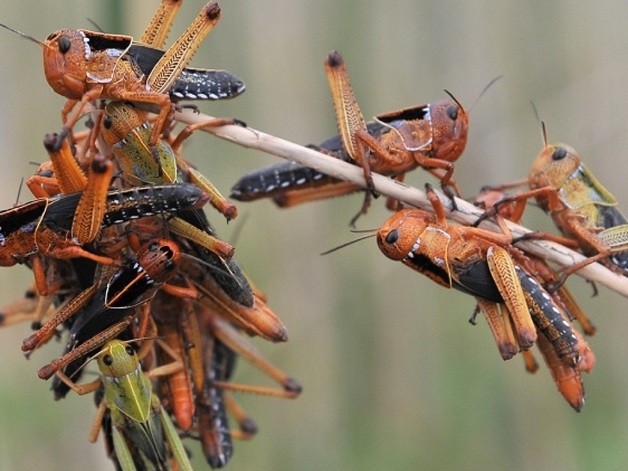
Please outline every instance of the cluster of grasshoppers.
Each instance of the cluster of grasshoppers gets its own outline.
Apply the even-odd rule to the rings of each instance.
[[[38,42],[43,49],[46,79],[54,91],[66,97],[60,133],[45,136],[44,145],[50,159],[25,183],[37,199],[0,212],[0,265],[26,264],[35,276],[26,296],[3,308],[0,322],[5,325],[30,319],[36,331],[22,342],[22,350],[29,355],[52,339],[66,335],[65,353],[39,370],[41,379],[52,379],[55,398],[62,398],[71,390],[79,394],[94,393],[99,408],[90,437],[93,441],[103,429],[109,454],[121,469],[192,469],[181,436],[199,439],[210,467],[223,467],[233,452],[232,437],[249,438],[257,429],[229,392],[244,391],[290,398],[300,395],[300,384],[262,358],[243,337],[243,333],[276,342],[287,340],[285,326],[233,260],[234,248],[216,236],[202,209],[207,202],[228,221],[237,217],[237,208],[220,194],[216,187],[181,156],[182,143],[197,129],[244,123],[234,118],[216,118],[187,127],[173,137],[174,114],[179,100],[231,99],[244,91],[244,83],[228,71],[188,68],[192,55],[220,18],[219,4],[211,0],[171,48],[161,49],[181,1],[164,0],[141,38],[81,30],[61,30]],[[596,358],[575,324],[588,336],[596,330],[564,284],[569,274],[597,261],[624,275],[627,269],[628,224],[612,196],[581,163],[576,151],[565,145],[548,145],[545,138],[527,180],[484,189],[473,201],[486,211],[473,225],[449,225],[444,204],[431,186],[426,186],[431,211],[410,207],[390,198],[386,206],[395,212],[375,233],[380,251],[442,285],[474,296],[477,313],[483,313],[504,361],[521,352],[529,372],[538,369],[531,349],[536,343],[563,397],[579,412],[585,403],[581,373],[592,371]],[[454,164],[466,149],[469,113],[448,91],[448,99],[378,115],[367,124],[353,94],[343,56],[333,51],[324,61],[340,134],[311,148],[362,168],[364,187],[330,177],[291,161],[244,175],[233,187],[231,197],[242,202],[271,197],[279,206],[290,207],[308,201],[362,191],[365,198],[352,226],[377,194],[373,172],[402,182],[406,173],[420,166],[437,178],[454,212],[462,190],[453,177]],[[549,239],[580,250],[587,258],[561,272],[518,246],[505,221],[519,222],[531,197],[553,217],[563,236],[534,232],[522,238]],[[281,389],[237,384],[231,381],[236,357],[243,356],[280,385]],[[95,358],[100,378],[90,383],[78,382],[86,364]],[[498,232],[479,227],[484,219],[494,219]],[[507,194],[503,191],[528,183],[529,190]],[[75,125],[86,116],[87,130],[75,131]],[[228,413],[238,422],[239,429],[229,428]]]
[[[213,100],[233,98],[244,91],[244,83],[228,71],[187,68],[195,51],[220,18],[220,8],[214,0],[206,4],[180,38],[167,51],[162,48],[181,1],[163,0],[139,42],[128,36],[83,30],[60,30],[37,42],[43,48],[45,76],[53,90],[69,99],[62,110],[62,132],[45,136],[44,143],[49,159],[25,183],[37,199],[0,212],[0,266],[23,264],[33,269],[34,281],[24,297],[2,308],[0,325],[30,320],[35,331],[21,343],[27,356],[54,339],[66,339],[64,354],[38,370],[40,379],[54,378],[52,388],[57,400],[72,390],[82,395],[94,391],[98,409],[90,437],[94,441],[102,428],[109,455],[120,469],[192,469],[181,437],[199,440],[207,462],[213,468],[225,467],[233,452],[232,438],[252,438],[258,428],[232,396],[234,390],[294,399],[302,392],[300,384],[262,357],[245,336],[258,336],[273,342],[287,341],[286,328],[267,303],[264,294],[253,286],[233,258],[234,248],[216,236],[202,208],[207,202],[229,221],[237,216],[237,208],[223,197],[214,185],[181,156],[181,145],[198,128],[242,122],[230,118],[213,120],[172,135],[172,117],[178,100]],[[237,356],[243,357],[281,386],[273,387],[239,384],[232,381]],[[100,377],[89,384],[79,380],[89,361],[96,360]],[[85,117],[87,129],[75,132],[75,125]]]
[[[431,211],[410,207],[390,198],[386,206],[395,212],[375,233],[380,250],[390,259],[401,262],[447,288],[453,288],[473,296],[476,301],[476,310],[470,321],[480,312],[485,316],[502,358],[507,361],[521,351],[528,371],[534,372],[538,367],[530,348],[536,343],[561,394],[575,410],[580,411],[585,401],[581,372],[590,372],[595,362],[594,354],[576,326],[586,335],[592,335],[596,330],[564,284],[567,276],[597,260],[619,274],[627,274],[626,253],[628,249],[628,223],[617,207],[617,202],[582,163],[577,153],[569,145],[548,145],[543,124],[544,144],[526,180],[488,187],[470,201],[486,211],[471,225],[449,225],[444,204],[431,186],[426,185]],[[340,135],[312,147],[334,158],[357,165],[363,169],[366,184],[362,186],[332,178],[295,162],[279,164],[257,170],[243,176],[232,188],[232,198],[243,201],[272,198],[281,208],[362,190],[366,196],[362,209],[351,221],[351,225],[366,211],[371,197],[376,194],[371,171],[402,181],[406,171],[422,167],[438,179],[455,212],[457,208],[455,195],[460,197],[460,189],[452,177],[455,162],[464,151],[467,139],[468,114],[456,99],[451,99],[377,115],[373,122],[365,123],[352,91],[343,58],[338,52],[331,52],[325,62]],[[560,271],[516,245],[523,239],[542,239],[556,242],[581,251],[587,258]],[[518,223],[530,198],[551,215],[563,236],[534,231],[516,239],[509,230],[507,220]],[[499,229],[496,233],[478,226],[486,219],[493,219]],[[528,184],[530,190],[508,194],[504,191]]]

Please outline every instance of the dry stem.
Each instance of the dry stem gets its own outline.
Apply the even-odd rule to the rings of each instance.
[[[245,147],[260,150],[280,157],[298,162],[335,178],[355,183],[364,187],[365,183],[362,170],[358,167],[323,154],[311,149],[248,127],[230,125],[203,129],[207,132]],[[395,198],[407,204],[431,211],[431,206],[424,192],[386,177],[374,173],[373,178],[376,190],[383,195]],[[529,252],[562,267],[567,267],[583,259],[582,255],[556,243],[541,241],[522,241],[517,245]],[[577,274],[587,279],[603,285],[628,298],[628,278],[614,273],[596,262],[580,270]],[[479,209],[464,200],[456,199],[458,211],[449,212],[448,218],[462,224],[473,224],[482,213]],[[210,116],[188,112],[176,114],[176,120],[186,124],[202,123],[214,119]],[[531,230],[508,221],[508,225],[515,238]],[[497,232],[497,226],[489,221],[485,221],[482,226]],[[451,209],[448,198],[440,197],[444,205]]]

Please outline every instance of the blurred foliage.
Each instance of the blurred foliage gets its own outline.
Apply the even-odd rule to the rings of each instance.
[[[380,254],[373,239],[324,257],[317,254],[354,237],[346,225],[362,201],[358,195],[281,212],[268,202],[240,205],[241,218],[230,225],[212,215],[218,230],[227,240],[239,229],[236,258],[268,297],[289,328],[290,340],[285,346],[256,343],[274,361],[304,383],[305,391],[296,402],[244,395],[242,401],[261,429],[251,443],[237,443],[230,469],[316,470],[321,469],[401,469],[620,470],[628,460],[628,393],[626,300],[604,288],[594,300],[590,286],[575,278],[569,284],[600,330],[590,342],[597,356],[597,366],[585,380],[588,402],[581,414],[572,411],[556,390],[544,364],[535,376],[525,372],[520,358],[502,362],[484,322],[473,328],[467,322],[474,306],[473,299],[441,288]],[[343,51],[360,105],[367,116],[441,98],[445,87],[469,107],[492,77],[505,75],[471,110],[469,144],[455,171],[465,195],[472,195],[483,185],[521,178],[541,146],[540,131],[529,101],[533,101],[547,125],[550,141],[565,141],[577,148],[591,169],[625,206],[628,202],[625,166],[628,115],[626,3],[618,1],[583,2],[411,0],[227,1],[222,2],[223,18],[194,59],[195,65],[229,69],[247,81],[248,91],[236,100],[200,107],[213,115],[236,116],[257,128],[300,143],[320,142],[336,131],[322,60],[331,49]],[[72,397],[55,404],[46,384],[35,377],[38,366],[61,351],[62,343],[54,344],[25,361],[18,349],[29,328],[25,325],[0,331],[0,469],[111,469],[100,444],[88,445],[87,436],[94,409],[90,397]],[[19,184],[46,156],[40,144],[43,134],[60,129],[59,110],[65,99],[53,94],[44,80],[39,46],[1,30],[0,66],[0,140],[3,150],[0,196],[4,208],[13,205]],[[140,35],[158,1],[23,1],[3,4],[0,21],[42,39],[58,28],[91,28],[88,17],[105,30]],[[201,134],[191,140],[184,153],[226,193],[241,173],[278,160]],[[20,295],[30,280],[27,268],[1,269],[0,305]],[[172,31],[173,37],[184,28],[203,2],[186,0]],[[374,229],[388,216],[379,200],[359,225]],[[524,218],[528,226],[551,229],[546,217],[532,208]],[[240,382],[266,381],[242,361],[236,376]],[[418,170],[407,181],[420,187],[428,177]],[[200,461],[200,452],[192,442],[192,451]]]

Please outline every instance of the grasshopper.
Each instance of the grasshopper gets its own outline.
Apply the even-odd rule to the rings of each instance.
[[[491,325],[500,353],[505,360],[511,358],[519,349],[528,350],[537,338],[537,329],[551,341],[558,354],[565,363],[577,367],[580,361],[576,346],[578,339],[559,308],[536,280],[513,261],[505,247],[511,244],[512,236],[501,218],[497,220],[502,233],[494,233],[480,228],[461,226],[448,226],[443,206],[435,192],[428,186],[428,197],[434,210],[434,215],[418,209],[408,209],[399,211],[383,224],[377,234],[378,244],[384,255],[424,274],[437,283],[448,288],[454,288],[474,296],[483,311],[496,312],[488,320],[496,318],[500,320]],[[504,307],[502,317],[495,311],[499,307]],[[514,329],[514,338],[511,330],[511,322]]]
[[[68,99],[62,110],[64,130],[59,136],[58,145],[78,120],[87,104],[99,98],[139,102],[155,108],[158,113],[156,124],[149,144],[154,148],[170,114],[172,101],[169,91],[173,89],[175,94],[215,97],[230,97],[240,93],[244,89],[241,81],[228,78],[227,73],[221,72],[218,82],[225,91],[214,93],[202,93],[203,87],[198,87],[197,91],[186,90],[186,86],[173,86],[195,53],[202,41],[220,19],[220,8],[214,0],[206,4],[188,28],[166,52],[158,50],[164,41],[180,2],[164,0],[138,44],[130,36],[101,33],[84,30],[60,30],[50,34],[44,42],[36,41],[42,46],[44,54],[44,68],[46,79],[53,90]],[[188,83],[198,81],[201,73],[192,71]],[[233,93],[231,85],[239,82]]]
[[[53,170],[52,175],[49,171],[45,176],[39,173],[27,180],[27,184],[35,195],[47,195],[46,189],[58,190],[63,193],[72,192],[81,192],[80,200],[77,207],[70,227],[72,239],[77,245],[83,245],[96,239],[102,228],[102,222],[106,212],[106,197],[113,171],[113,163],[99,153],[88,163],[89,167],[88,176],[84,175],[83,171],[72,153],[69,145],[65,139],[60,148],[56,150],[51,141],[55,139],[54,135],[49,135],[43,140],[50,157],[50,166],[41,166],[46,170],[51,166]],[[178,218],[174,218],[170,223],[170,230],[196,241],[223,259],[230,259],[234,250],[232,246]],[[158,179],[154,177],[152,183],[168,182],[166,178]],[[205,201],[212,200],[210,195]]]
[[[461,192],[452,177],[454,169],[453,162],[459,158],[466,146],[468,130],[468,114],[462,105],[448,92],[451,98],[378,115],[369,123],[365,122],[350,84],[344,60],[339,52],[333,50],[325,60],[325,68],[332,94],[339,134],[317,146],[310,146],[320,151],[362,167],[368,190],[374,191],[371,172],[391,176],[400,181],[404,179],[405,173],[419,167],[426,169],[441,181],[441,185],[448,195],[453,196],[450,185],[458,196]],[[286,207],[317,199],[346,194],[360,190],[359,186],[340,181],[294,163],[288,162],[252,172],[242,177],[232,188],[232,199],[248,201],[271,196],[279,206]],[[351,222],[352,226],[358,217],[366,212],[371,197],[367,191],[361,211]],[[389,201],[388,207],[397,207],[396,202]]]
[[[172,365],[163,365],[159,371],[155,369],[148,373],[142,372],[139,355],[128,343],[115,339],[107,341],[101,351],[95,355],[101,376],[97,381],[84,385],[78,385],[61,372],[57,373],[63,382],[80,395],[95,391],[102,386],[104,390],[104,397],[100,405],[92,431],[91,441],[95,441],[105,412],[109,411],[112,424],[112,437],[117,459],[124,471],[132,471],[137,470],[132,450],[139,451],[141,456],[153,464],[156,469],[170,469],[169,462],[171,456],[181,470],[192,470],[186,451],[170,418],[161,406],[158,396],[153,392],[149,375],[168,374],[173,370]],[[182,365],[176,364],[174,369],[180,369]],[[168,449],[164,448],[167,442]]]
[[[628,271],[628,221],[618,208],[618,201],[597,179],[583,163],[578,153],[570,146],[563,144],[550,145],[547,141],[547,136],[544,123],[542,123],[543,147],[533,162],[527,180],[530,190],[506,197],[496,203],[481,219],[495,214],[501,205],[514,202],[516,206],[514,211],[519,219],[525,208],[526,201],[531,198],[535,198],[540,207],[550,214],[556,225],[565,237],[538,232],[527,235],[523,238],[541,238],[558,242],[573,248],[579,247],[588,258],[565,269],[558,282],[554,284],[553,289],[561,285],[569,275],[594,262],[599,261],[612,270],[625,275]],[[524,182],[515,182],[493,188],[497,190],[519,186]]]
[[[237,208],[223,198],[213,184],[180,156],[180,150],[184,141],[198,128],[228,124],[233,124],[235,120],[228,118],[220,118],[195,126],[189,126],[182,130],[170,145],[162,140],[158,144],[159,162],[154,162],[148,144],[153,127],[148,121],[147,114],[133,106],[131,103],[111,102],[106,105],[101,135],[106,144],[108,144],[116,157],[126,180],[133,185],[151,183],[158,184],[188,181],[196,184],[210,196],[210,203],[229,220],[237,217]]]

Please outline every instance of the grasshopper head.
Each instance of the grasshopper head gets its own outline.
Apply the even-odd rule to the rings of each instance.
[[[114,339],[107,342],[101,353],[97,357],[98,367],[102,374],[109,377],[119,377],[130,374],[138,368],[139,364],[139,360],[134,350],[130,345],[119,340]]]
[[[430,105],[430,112],[432,123],[432,127],[433,139],[432,146],[435,158],[452,162],[458,159],[464,151],[467,142],[468,124],[468,114],[461,104],[452,96],[452,99],[439,100],[435,103]]]
[[[181,253],[178,245],[173,241],[166,239],[153,239],[147,243],[138,251],[137,256],[138,262],[149,276],[154,280],[161,283],[168,281],[176,272],[181,260]]]
[[[420,239],[427,227],[430,215],[422,210],[414,209],[405,209],[397,212],[392,216],[382,225],[377,234],[377,242],[380,249],[388,258],[398,261],[414,256],[414,252],[418,250],[421,241]]]
[[[87,63],[91,53],[88,39],[81,30],[60,30],[49,35],[45,42],[44,53],[44,68],[46,79],[55,92],[70,99],[81,99],[87,88],[86,74],[87,68]]]
[[[534,161],[529,174],[529,181],[531,189],[549,186],[559,189],[568,181],[581,165],[581,160],[577,152],[572,147],[562,144],[545,145]]]

